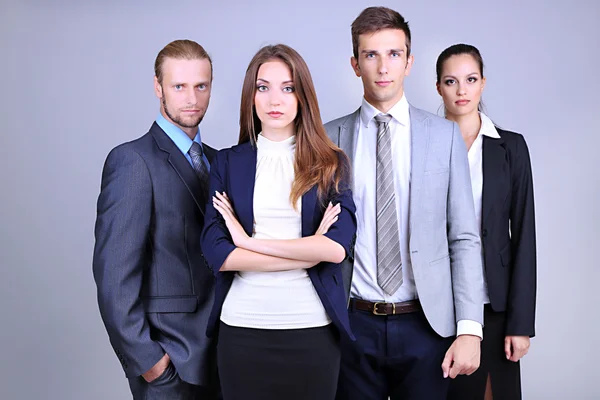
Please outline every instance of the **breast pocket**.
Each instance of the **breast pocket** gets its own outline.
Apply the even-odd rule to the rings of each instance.
[[[445,167],[441,167],[443,168],[435,168],[430,170],[426,170],[424,173],[424,175],[431,175],[444,174],[448,175],[449,173],[449,168]]]

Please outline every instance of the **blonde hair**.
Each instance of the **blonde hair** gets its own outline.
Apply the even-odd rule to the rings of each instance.
[[[212,76],[212,61],[209,55],[201,45],[193,41],[185,39],[186,40],[176,40],[166,45],[158,54],[156,58],[154,67],[155,75],[158,80],[158,82],[162,84],[162,66],[166,58],[192,60],[200,60],[207,59],[211,66],[211,78]]]

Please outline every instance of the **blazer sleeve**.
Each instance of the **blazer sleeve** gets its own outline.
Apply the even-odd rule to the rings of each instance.
[[[357,222],[355,214],[356,208],[351,189],[351,176],[348,164],[346,164],[346,168],[347,172],[340,183],[340,189],[338,193],[334,193],[330,197],[329,201],[331,201],[333,205],[340,204],[341,210],[337,221],[331,226],[329,230],[324,236],[325,236],[341,245],[345,249],[346,257],[354,258],[354,247],[356,239]],[[344,157],[340,156],[341,162],[347,162]]]
[[[127,147],[121,146],[114,149],[107,158],[102,175],[101,191],[98,199],[95,232],[96,239],[93,258],[93,272],[97,287],[97,293],[100,312],[112,345],[128,377],[138,376],[149,370],[164,354],[162,347],[151,339],[149,326],[140,296],[143,280],[143,272],[148,261],[146,256],[152,209],[152,185],[149,172],[145,163],[138,153]]]
[[[528,148],[522,135],[517,134],[514,155],[511,168],[512,180],[512,193],[510,213],[511,241],[512,272],[507,305],[507,320],[506,335],[528,336],[533,337],[535,333],[536,279],[536,241],[533,184],[531,165]]]
[[[210,200],[216,191],[222,192],[226,190],[227,169],[226,154],[224,151],[219,151],[211,165],[211,169],[209,181],[209,200],[206,206],[204,226],[201,237],[201,244],[205,258],[214,275],[216,275],[229,255],[236,247],[233,242],[230,234],[220,213],[215,209],[211,200]]]
[[[447,201],[447,230],[455,308],[456,320],[471,320],[483,324],[483,303],[484,283],[479,232],[476,221],[466,147],[457,124],[453,123],[452,143],[450,160],[448,196]]]

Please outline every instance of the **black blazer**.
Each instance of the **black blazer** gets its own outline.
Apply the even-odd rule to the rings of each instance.
[[[200,245],[200,238],[204,217],[203,199],[207,194],[186,158],[161,128],[155,122],[147,134],[136,140],[121,145],[112,150],[108,156],[103,170],[101,192],[98,199],[93,270],[98,290],[99,308],[112,345],[128,377],[138,376],[147,371],[167,352],[182,379],[193,384],[209,384],[212,380],[215,361],[213,344],[205,335],[206,323],[213,303],[214,291],[214,277],[205,264]],[[203,144],[205,154],[210,162],[217,151]]]
[[[483,183],[482,206],[482,228],[481,232],[484,255],[485,274],[491,306],[494,311],[506,312],[507,322],[505,335],[534,336],[535,332],[536,280],[536,240],[532,173],[528,148],[522,135],[497,128],[500,139],[483,136]]]

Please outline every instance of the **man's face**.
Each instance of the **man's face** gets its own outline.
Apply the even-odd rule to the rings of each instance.
[[[202,120],[209,104],[211,87],[211,65],[207,59],[197,59],[191,60],[166,58],[162,66],[162,84],[155,76],[155,93],[161,101],[161,112],[165,118],[189,134],[194,133]]]
[[[367,101],[382,112],[386,112],[403,97],[403,78],[409,75],[413,62],[413,56],[407,57],[406,37],[403,31],[398,29],[385,29],[372,33],[359,35],[358,58],[352,57],[351,63],[356,75],[363,80],[364,96]]]

